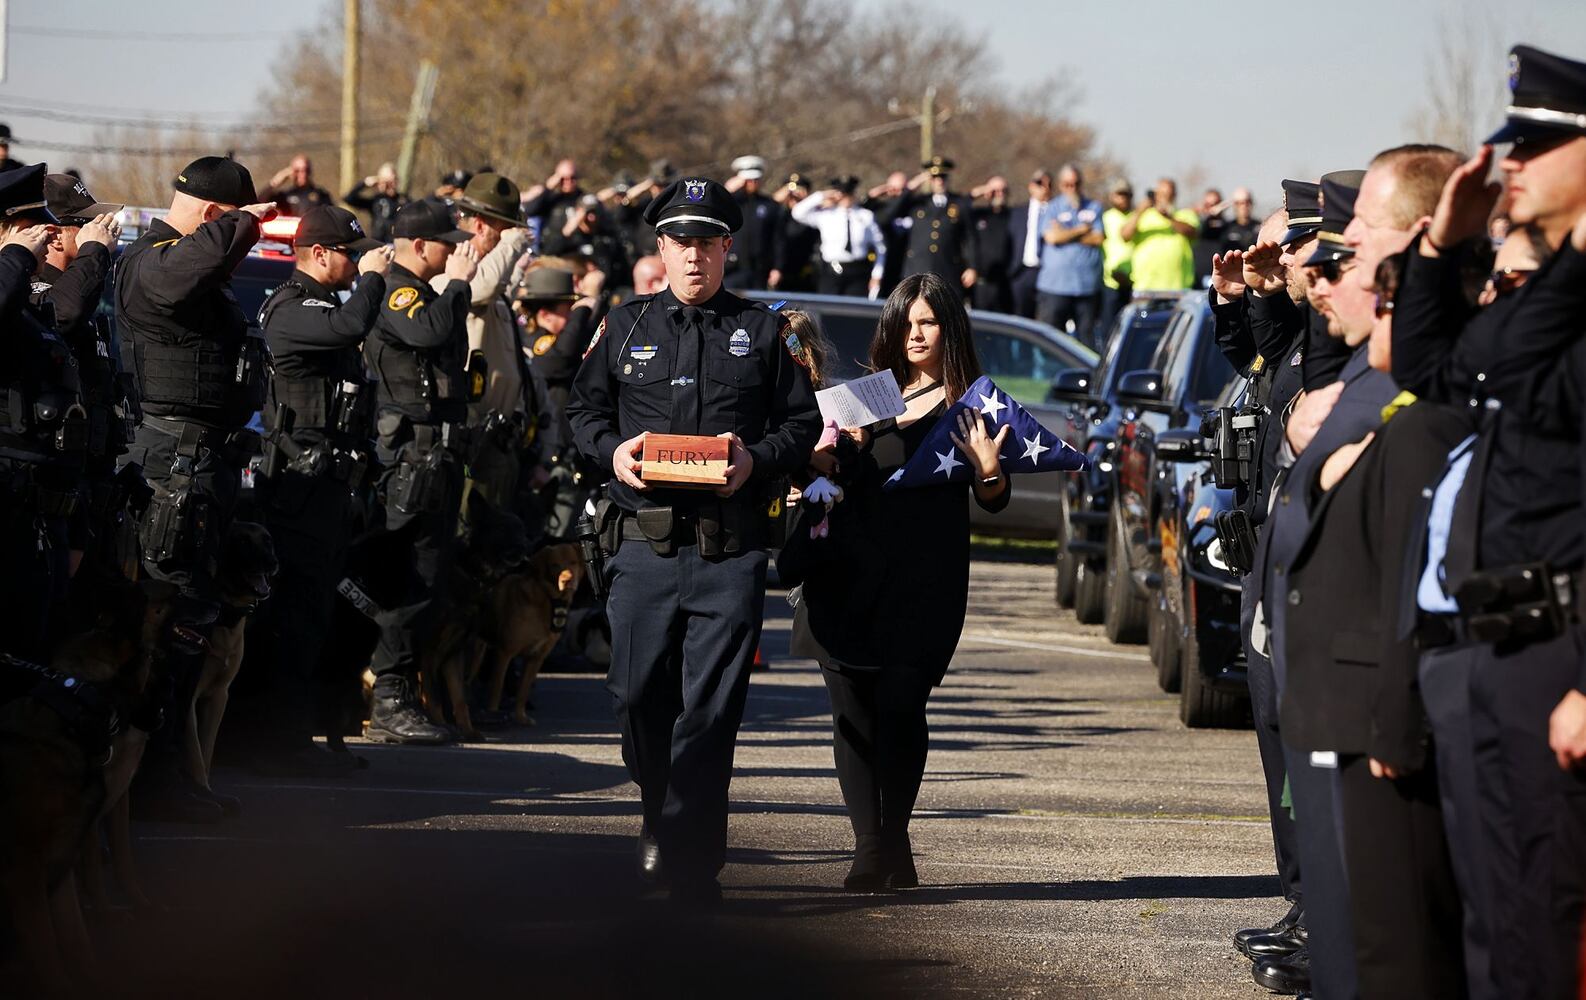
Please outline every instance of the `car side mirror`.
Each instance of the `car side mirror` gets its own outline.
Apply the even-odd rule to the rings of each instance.
[[[1154,452],[1157,459],[1163,462],[1174,463],[1195,462],[1207,457],[1204,440],[1198,431],[1186,429],[1170,429],[1157,433],[1154,440]]]
[[[1136,408],[1161,412],[1172,407],[1164,406],[1163,399],[1164,390],[1161,372],[1153,370],[1139,370],[1126,373],[1120,378],[1116,394],[1120,402]]]
[[[1093,401],[1091,390],[1093,379],[1092,373],[1088,369],[1075,368],[1062,370],[1055,375],[1049,387],[1046,399],[1050,402],[1088,403]]]

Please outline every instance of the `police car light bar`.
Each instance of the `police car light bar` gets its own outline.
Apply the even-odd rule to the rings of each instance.
[[[298,217],[282,215],[269,219],[261,223],[261,234],[262,238],[291,245],[294,242],[300,221]]]

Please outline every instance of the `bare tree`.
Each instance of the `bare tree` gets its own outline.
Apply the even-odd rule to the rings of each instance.
[[[1506,48],[1501,46],[1503,37],[1523,30],[1506,10],[1501,20],[1497,8],[1464,0],[1441,9],[1436,39],[1427,60],[1425,98],[1406,124],[1418,140],[1437,142],[1466,153],[1473,152],[1482,137],[1501,119],[1506,102],[1502,80]]]

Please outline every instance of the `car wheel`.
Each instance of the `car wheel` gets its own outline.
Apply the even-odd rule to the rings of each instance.
[[[1138,593],[1131,575],[1132,568],[1125,548],[1122,543],[1123,521],[1115,509],[1110,521],[1103,624],[1108,640],[1120,644],[1136,644],[1146,641],[1145,629],[1147,606],[1144,599]]]
[[[1068,522],[1068,505],[1066,501],[1060,504],[1056,550],[1054,562],[1055,574],[1055,599],[1058,607],[1073,608],[1075,603],[1077,564],[1083,560],[1068,551],[1068,543],[1072,535],[1072,530]]]
[[[1180,717],[1186,728],[1238,729],[1246,727],[1249,712],[1247,699],[1225,692],[1213,689],[1206,679],[1207,664],[1203,664],[1197,628],[1195,621],[1188,621],[1181,642],[1182,653],[1180,670],[1182,678]]]
[[[1176,693],[1179,688],[1180,669],[1179,628],[1178,619],[1167,603],[1165,587],[1159,591],[1151,611],[1149,624],[1151,659],[1157,670],[1158,684],[1165,693]]]
[[[1097,566],[1083,556],[1075,559],[1075,590],[1074,611],[1076,618],[1080,623],[1094,625],[1102,622],[1104,615],[1106,574],[1104,568]]]

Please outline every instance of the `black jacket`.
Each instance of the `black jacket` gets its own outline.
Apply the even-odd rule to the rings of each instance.
[[[1418,578],[1422,552],[1412,550],[1408,540],[1419,536],[1428,504],[1422,493],[1443,471],[1448,453],[1475,428],[1471,410],[1419,402],[1400,411],[1382,426],[1347,476],[1317,501],[1304,543],[1289,569],[1290,604],[1285,633],[1287,679],[1280,710],[1284,741],[1296,749],[1365,754],[1409,770],[1425,763],[1427,730],[1417,680],[1419,653],[1411,637],[1398,634],[1403,601],[1415,601],[1414,591],[1405,586],[1407,572]],[[1293,488],[1314,490],[1311,484],[1294,484]]]
[[[272,395],[275,400],[286,402],[296,411],[293,438],[303,444],[322,437],[332,398],[340,382],[365,382],[360,351],[376,320],[384,301],[385,283],[381,274],[363,274],[346,302],[299,269],[267,299],[259,317],[272,353]],[[318,405],[298,406],[286,397],[302,393],[318,396]]]

